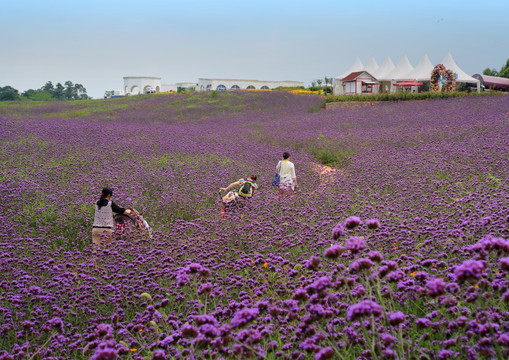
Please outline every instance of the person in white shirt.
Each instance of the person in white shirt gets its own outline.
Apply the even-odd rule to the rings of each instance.
[[[298,187],[295,171],[295,166],[290,160],[290,154],[284,151],[282,160],[277,163],[276,170],[280,177],[278,194],[280,195],[293,193],[296,187]]]

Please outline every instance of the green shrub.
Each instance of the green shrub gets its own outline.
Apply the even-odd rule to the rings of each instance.
[[[342,167],[348,166],[350,159],[355,153],[355,151],[346,147],[341,144],[324,143],[318,142],[314,142],[307,145],[307,150],[312,154],[316,161],[324,165],[337,168]]]
[[[328,96],[325,100],[326,103],[333,102],[342,102],[365,101],[397,101],[420,100],[455,97],[472,96],[478,96],[487,95],[486,93],[466,92],[434,92],[412,93],[407,93],[403,92],[401,93],[391,93],[371,94],[367,95],[363,94],[348,95]]]

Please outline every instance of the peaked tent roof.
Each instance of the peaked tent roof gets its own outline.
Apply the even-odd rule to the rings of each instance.
[[[451,70],[458,75],[457,82],[467,82],[476,83],[480,81],[466,74],[455,62],[450,53],[449,53],[443,58],[442,63],[446,68]]]
[[[382,78],[389,73],[395,68],[395,66],[390,57],[388,56],[384,61],[381,66],[376,69],[372,74],[375,78],[380,79]]]
[[[411,71],[406,75],[407,79],[409,79],[419,81],[430,81],[431,77],[431,73],[434,67],[432,63],[430,61],[426,53],[422,58],[417,66]]]
[[[368,63],[364,68],[364,70],[370,74],[373,74],[379,67],[374,58],[372,56]]]
[[[393,80],[403,80],[407,79],[406,75],[412,71],[413,67],[410,63],[406,55],[404,55],[398,64],[395,69],[394,69],[389,73],[381,78],[379,79],[382,80],[386,80],[384,81]]]
[[[353,72],[360,71],[364,70],[364,66],[358,57],[355,61],[348,70],[342,74],[336,77],[336,79],[340,80],[342,79]]]

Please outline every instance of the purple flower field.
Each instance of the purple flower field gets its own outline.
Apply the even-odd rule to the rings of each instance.
[[[0,103],[0,359],[504,359],[509,358],[509,96],[487,96],[385,104],[323,111],[320,97],[274,92],[214,93],[143,96],[102,101]],[[103,186],[112,186],[116,204],[137,208],[154,228],[153,240],[133,229],[96,252],[90,243],[94,206]],[[259,191],[245,207],[231,210],[222,221],[218,189],[250,174],[258,174]],[[292,197],[277,198],[271,181],[283,150],[291,153],[301,189]]]

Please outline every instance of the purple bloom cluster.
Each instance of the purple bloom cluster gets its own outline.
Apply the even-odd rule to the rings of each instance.
[[[350,321],[356,320],[366,316],[372,316],[370,315],[379,316],[382,314],[382,307],[378,304],[372,301],[368,300],[364,300],[359,303],[351,306],[348,308],[347,317]]]
[[[460,282],[467,280],[476,280],[480,278],[484,270],[484,266],[481,261],[473,260],[466,260],[461,265],[457,266],[454,272],[457,278]]]
[[[355,254],[366,248],[365,242],[364,239],[356,236],[351,236],[346,240],[345,247],[349,250],[354,254]]]

